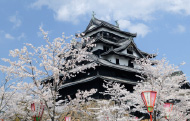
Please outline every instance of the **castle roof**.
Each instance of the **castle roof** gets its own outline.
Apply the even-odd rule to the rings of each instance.
[[[96,36],[94,43],[101,42],[112,45],[119,46],[120,46],[120,44],[106,39],[101,36],[97,37]]]
[[[123,31],[118,28],[120,27],[111,24],[102,20],[100,20],[94,17],[95,18],[92,18],[86,29],[83,33],[85,33],[86,34],[95,30],[102,27],[106,27],[107,28],[126,35],[128,36],[135,37],[138,35],[136,33],[132,33]]]
[[[121,56],[128,57],[133,59],[138,58],[131,54],[126,54],[119,52],[116,51],[112,49],[110,49],[110,50],[101,54],[101,56],[107,56],[105,55],[115,54]]]
[[[75,80],[74,82],[66,83],[61,86],[60,89],[74,85],[81,83],[88,82],[98,78],[105,80],[116,81],[117,82],[129,84],[134,85],[138,84],[136,83],[138,82],[128,80],[123,78],[112,77],[108,76],[96,75],[97,76],[92,76],[87,78]]]

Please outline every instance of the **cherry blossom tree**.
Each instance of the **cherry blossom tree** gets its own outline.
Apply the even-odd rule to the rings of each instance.
[[[19,119],[24,121],[28,121],[32,120],[31,103],[33,103],[35,100],[34,96],[30,95],[28,91],[24,88],[30,84],[30,83],[23,82],[19,82],[16,84],[11,86],[11,88],[15,90],[14,93],[10,99],[7,104],[7,109],[5,113],[4,119],[8,120],[12,120]]]
[[[97,101],[101,108],[97,113],[97,118],[100,120],[106,120],[105,117],[110,117],[115,120],[136,120],[132,114],[137,111],[143,114],[148,114],[147,110],[142,100],[141,95],[142,91],[157,91],[157,95],[154,110],[154,120],[165,121],[166,119],[165,117],[169,115],[169,120],[184,120],[189,119],[190,115],[186,112],[189,110],[190,90],[188,89],[183,89],[182,86],[187,83],[186,76],[180,72],[178,67],[173,65],[169,64],[167,60],[164,58],[160,60],[155,60],[147,58],[136,60],[136,62],[139,65],[140,69],[139,71],[140,75],[136,75],[141,79],[138,84],[134,87],[134,91],[131,93],[127,91],[125,87],[118,83],[114,82],[106,81],[107,83],[102,86],[106,88],[106,91],[102,94],[110,96],[110,100]],[[164,107],[164,103],[167,102],[174,103],[172,111],[169,114]],[[110,105],[112,100],[115,104]],[[128,114],[128,118],[126,115],[124,114]],[[139,117],[142,118],[144,117]]]
[[[83,91],[78,90],[78,92],[76,94],[76,98],[72,99],[69,95],[68,98],[70,100],[66,101],[68,102],[67,105],[67,110],[66,112],[74,111],[75,113],[80,114],[80,116],[79,118],[78,116],[79,120],[81,116],[83,118],[85,118],[86,115],[87,118],[91,116],[93,114],[88,110],[90,109],[88,109],[92,102],[96,101],[93,97],[92,99],[92,95],[94,95],[97,91],[97,89],[92,89],[88,91],[87,90]]]
[[[14,83],[10,82],[11,78],[12,77],[8,76],[6,77],[0,81],[0,118],[3,119],[6,117],[6,113],[5,112],[9,109],[9,105],[8,105],[11,99],[15,93],[15,90],[12,90],[11,87],[13,84]]]
[[[16,120],[14,119],[19,118],[23,120],[30,120],[31,117],[28,115],[30,115],[27,109],[25,108],[27,107],[26,104],[30,102],[32,102],[33,98],[31,96],[29,100],[29,98],[26,94],[25,90],[21,92],[19,92],[19,90],[21,91],[19,86],[25,85],[19,80],[15,81],[12,77],[11,75],[3,75],[5,76],[4,79],[1,80],[0,87],[0,119],[11,120]]]
[[[54,121],[58,118],[57,114],[65,108],[61,108],[61,104],[65,101],[57,101],[58,98],[60,98],[59,91],[60,86],[64,83],[67,78],[70,78],[76,75],[76,73],[85,72],[86,69],[95,67],[96,63],[90,58],[91,52],[87,51],[94,46],[92,39],[88,38],[81,38],[81,42],[77,42],[77,38],[73,38],[71,42],[65,42],[69,39],[62,34],[62,38],[56,38],[51,42],[48,37],[48,33],[41,29],[42,33],[43,33],[46,44],[39,47],[35,47],[31,44],[26,44],[21,50],[17,49],[10,51],[10,56],[15,59],[1,59],[9,64],[9,66],[5,66],[1,65],[0,67],[1,71],[12,75],[16,79],[25,79],[23,80],[29,84],[22,85],[24,86],[21,88],[26,90],[28,96],[33,96],[33,98],[43,102],[46,107],[47,113],[51,120]],[[80,63],[85,62],[89,62],[85,65]]]
[[[108,100],[97,100],[97,102],[100,108],[97,112],[96,115],[97,115],[97,119],[101,121],[103,120],[112,121],[124,121],[122,120],[131,121],[133,120],[136,121],[141,119],[136,119],[136,117],[132,115],[131,116],[131,111],[132,111],[130,106],[132,105],[132,100],[134,100],[132,96],[130,95],[133,94],[129,91],[127,91],[126,87],[123,85],[122,84],[110,81],[105,81],[105,82],[103,85],[104,88],[106,89],[105,92],[102,92],[103,95],[106,95],[110,97],[110,99]]]
[[[164,103],[169,102],[175,103],[174,104],[173,111],[171,112],[170,119],[173,120],[183,120],[178,118],[180,118],[179,113],[180,112],[184,119],[186,119],[190,117],[187,113],[188,107],[186,106],[188,103],[188,96],[186,96],[188,90],[190,89],[182,89],[181,86],[188,82],[187,81],[185,76],[186,75],[177,73],[179,70],[177,66],[172,65],[168,63],[165,58],[164,58],[160,60],[153,60],[145,58],[136,61],[140,66],[142,70],[141,71],[141,75],[137,75],[142,79],[134,88],[134,90],[133,95],[135,99],[133,101],[134,105],[134,111],[139,111],[143,113],[147,113],[147,111],[145,107],[141,98],[141,92],[146,91],[157,91],[156,102],[155,101],[154,114],[154,120],[167,120],[165,119],[166,113],[164,107]]]
[[[117,117],[113,114],[115,114],[113,110],[114,106],[115,107],[112,101],[111,103],[111,100],[97,100],[98,108],[94,108],[96,117],[98,120],[98,121],[102,121],[102,120],[106,121],[110,121],[116,119],[115,117]]]

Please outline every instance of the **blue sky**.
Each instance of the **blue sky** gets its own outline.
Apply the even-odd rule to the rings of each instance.
[[[49,31],[49,35],[51,39],[62,36],[61,35],[63,31],[67,36],[84,31],[91,18],[92,10],[96,13],[96,18],[107,21],[115,25],[115,20],[118,20],[121,29],[130,32],[137,33],[137,37],[134,39],[138,47],[143,51],[150,53],[154,53],[158,52],[157,60],[165,56],[171,64],[179,65],[183,61],[187,63],[179,68],[190,78],[190,58],[189,54],[190,50],[190,0],[117,0],[118,1],[112,0],[65,0],[0,0],[0,58],[8,58],[9,51],[17,48],[20,49],[26,43],[31,43],[37,46],[39,46],[44,43],[42,36],[39,30],[40,25],[44,30]],[[0,64],[4,64],[1,60]]]

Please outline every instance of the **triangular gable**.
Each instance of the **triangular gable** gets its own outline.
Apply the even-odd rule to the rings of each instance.
[[[89,23],[85,31],[85,32],[89,30],[90,30],[90,28],[94,25],[97,27],[101,25],[102,25],[102,21],[99,20],[95,18],[92,18]]]
[[[120,52],[127,49],[128,47],[132,46],[134,51],[141,57],[145,57],[144,56],[141,52],[140,50],[139,52],[139,50],[134,42],[135,41],[128,39],[130,40],[128,40],[122,44],[119,48],[114,49],[115,51]]]
[[[93,20],[91,19],[88,25],[89,26],[87,26],[85,31],[89,30],[89,29],[93,24]]]
[[[132,46],[134,51],[139,55],[141,56],[139,57],[144,57],[144,56],[141,52],[140,50],[139,52],[139,50],[134,42],[135,41],[131,41],[131,42],[126,48],[126,49],[130,47],[131,46]]]

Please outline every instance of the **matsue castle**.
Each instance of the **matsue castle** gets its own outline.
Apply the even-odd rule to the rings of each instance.
[[[134,60],[137,58],[141,58],[149,56],[153,57],[152,56],[152,54],[149,54],[140,50],[137,46],[134,41],[134,39],[137,35],[136,33],[132,33],[120,30],[120,29],[118,24],[116,20],[116,25],[113,25],[104,21],[98,19],[93,16],[88,25],[83,33],[85,34],[84,37],[89,37],[95,40],[93,43],[97,45],[90,50],[93,52],[92,59],[99,65],[94,69],[90,69],[86,70],[86,73],[80,73],[76,75],[77,76],[67,80],[66,81],[62,86],[60,90],[60,94],[74,96],[78,89],[79,90],[89,90],[93,88],[98,89],[98,92],[103,92],[104,90],[103,86],[104,80],[113,81],[120,83],[125,85],[125,86],[129,91],[133,91],[133,86],[137,84],[140,79],[135,75],[139,74],[139,69],[138,65],[136,65]],[[107,98],[102,95],[98,93],[94,97],[98,99]]]

